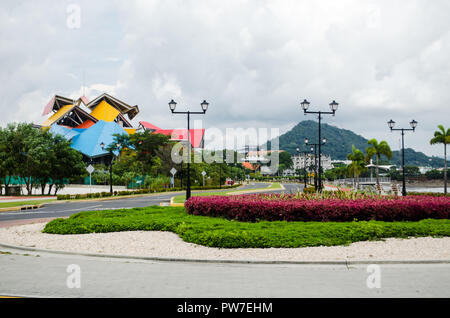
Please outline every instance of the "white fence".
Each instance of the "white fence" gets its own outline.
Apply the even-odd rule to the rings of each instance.
[[[356,180],[359,184],[376,184],[376,178],[360,178]],[[352,178],[346,178],[344,179],[333,180],[333,184],[352,184],[356,181]],[[380,183],[391,183],[391,178],[389,177],[380,177],[379,180]]]

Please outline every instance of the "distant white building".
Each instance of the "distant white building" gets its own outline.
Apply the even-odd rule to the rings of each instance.
[[[292,169],[284,169],[282,175],[285,176],[295,176],[296,174],[296,170]]]
[[[318,160],[318,158],[315,159],[314,155],[312,154],[307,154],[306,156],[303,154],[299,154],[301,155],[296,155],[292,156],[293,166],[294,171],[296,170],[300,170],[304,169],[306,164],[306,169],[315,164],[315,160]],[[324,171],[328,170],[333,168],[331,157],[327,155],[321,155],[321,166]]]
[[[419,169],[420,173],[423,174],[424,174],[429,171],[433,169],[432,167],[426,167],[420,166]],[[442,168],[441,170],[443,170]]]

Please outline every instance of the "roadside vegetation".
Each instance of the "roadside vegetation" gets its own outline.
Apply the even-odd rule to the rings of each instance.
[[[47,199],[45,200],[36,200],[24,201],[6,202],[0,202],[0,208],[5,208],[30,205],[35,205],[52,202],[56,200],[54,199]]]
[[[449,127],[446,131],[443,125],[438,125],[439,130],[434,132],[434,138],[431,139],[430,142],[431,145],[438,144],[443,144],[444,148],[444,168],[443,172],[444,176],[444,193],[447,194],[447,145],[450,144],[450,129]]]
[[[58,190],[62,189],[70,178],[77,176],[85,172],[81,153],[70,147],[70,142],[66,140],[60,135],[53,135],[46,130],[36,129],[30,124],[21,123],[17,124],[8,124],[6,128],[0,128],[0,195],[2,192],[2,184],[4,185],[5,193],[8,193],[8,188],[16,183],[24,183],[28,195],[32,195],[32,188],[40,188],[42,195],[46,194],[46,188],[48,188],[48,195],[53,189],[56,196]]]
[[[353,242],[371,240],[381,240],[387,238],[394,238],[423,237],[428,236],[437,237],[450,236],[450,219],[429,219],[413,222],[354,221],[350,222],[307,222],[265,221],[253,223],[228,220],[218,217],[188,215],[183,207],[167,207],[151,206],[153,207],[105,211],[97,211],[77,213],[66,219],[55,219],[47,224],[42,232],[53,234],[77,234],[134,231],[168,231],[178,234],[184,241],[205,246],[223,248],[260,248],[279,247],[292,248],[297,247],[346,245]]]

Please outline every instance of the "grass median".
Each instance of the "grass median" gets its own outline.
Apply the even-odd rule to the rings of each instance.
[[[253,191],[258,192],[256,191],[271,190],[282,189],[281,184],[277,182],[273,182],[275,183],[271,183],[268,187],[256,188],[257,189],[238,190],[222,191],[210,192],[206,192],[192,193],[191,197],[192,196],[209,196],[213,195],[218,196],[223,196],[235,194],[241,194],[251,192]],[[179,195],[174,197],[173,202],[174,203],[184,203],[187,196],[183,195]]]
[[[416,222],[391,222],[371,221],[337,222],[307,222],[265,221],[252,223],[233,221],[222,218],[188,215],[183,207],[170,207],[150,206],[152,207],[105,211],[97,211],[77,213],[66,219],[55,219],[47,224],[42,232],[53,234],[75,234],[98,233],[128,231],[168,231],[178,234],[184,241],[204,246],[224,248],[277,248],[281,247],[290,248],[298,247],[347,245],[353,242],[371,240],[380,240],[393,237],[397,238],[420,237],[430,236],[435,237],[450,236],[450,220],[446,219],[441,220],[429,219]]]

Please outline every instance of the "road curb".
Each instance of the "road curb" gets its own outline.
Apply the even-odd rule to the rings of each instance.
[[[43,204],[33,205],[28,205],[18,206],[14,207],[0,208],[0,213],[4,212],[8,212],[22,210],[27,210],[40,208],[44,206],[45,206],[44,202]]]
[[[184,203],[175,203],[173,202],[175,197],[176,196],[170,198],[170,206],[175,207],[184,207]]]
[[[73,252],[54,250],[43,249],[28,247],[17,246],[0,243],[0,247],[11,249],[33,252],[38,252],[62,255],[85,256],[90,257],[123,259],[152,261],[190,263],[232,264],[238,264],[283,265],[341,265],[345,266],[354,265],[377,264],[384,264],[388,265],[403,264],[415,265],[426,264],[450,264],[450,260],[344,260],[340,261],[336,260],[330,261],[269,261],[241,260],[200,259],[173,258],[155,257],[132,256],[124,255],[102,254],[91,253]]]

